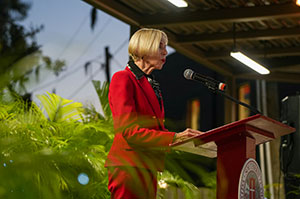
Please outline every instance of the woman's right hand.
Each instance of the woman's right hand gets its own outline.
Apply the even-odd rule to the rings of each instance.
[[[175,142],[179,142],[184,140],[190,137],[192,137],[198,135],[204,134],[204,132],[203,132],[189,128],[188,127],[185,131],[178,133],[176,133],[173,141],[175,144]]]

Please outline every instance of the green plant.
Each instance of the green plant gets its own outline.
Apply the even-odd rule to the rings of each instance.
[[[99,98],[102,105],[103,115],[93,107],[91,108],[83,108],[82,104],[61,97],[54,94],[43,95],[37,96],[41,101],[42,106],[38,107],[34,102],[31,103],[18,99],[14,101],[7,101],[5,97],[0,96],[0,179],[6,179],[0,181],[0,198],[22,198],[26,199],[39,198],[71,199],[90,198],[110,198],[110,194],[107,188],[108,179],[106,170],[104,164],[114,136],[113,123],[108,101],[108,83],[93,82]],[[172,170],[172,174],[167,171],[159,174],[159,182],[164,182],[170,187],[175,187],[181,189],[187,198],[193,198],[198,192],[197,187],[177,175],[181,172],[177,167]],[[78,180],[82,175],[88,182],[83,183]],[[205,175],[203,170],[202,175],[210,182],[210,175]],[[164,188],[160,188],[159,193],[163,192]],[[43,114],[45,109],[47,115]]]
[[[77,119],[85,117],[79,103],[71,103],[72,101],[64,99],[57,95],[48,93],[48,95],[42,95],[38,97],[47,113],[48,119],[43,112],[34,102],[30,104],[19,99],[13,102],[6,102],[2,100],[0,104],[0,178],[5,180],[1,180],[0,185],[0,198],[99,198],[109,198],[110,194],[107,189],[107,172],[103,165],[112,140],[113,134],[111,123],[100,119],[96,122],[83,123]],[[89,180],[87,184],[81,184],[77,178],[83,175]]]
[[[47,75],[49,75],[49,71],[53,71],[56,76],[65,69],[65,61],[61,60],[51,60],[50,57],[43,55],[39,45],[36,41],[35,36],[43,29],[43,25],[36,27],[32,26],[28,28],[19,23],[25,19],[26,19],[30,7],[30,3],[20,0],[0,0],[0,13],[1,13],[0,30],[0,94],[2,94],[4,90],[10,92],[14,95],[16,93],[23,95],[28,94],[27,87],[35,81],[35,83],[39,81],[40,74],[44,70],[48,71]]]
[[[52,94],[47,92],[48,95],[37,95],[37,97],[41,102],[48,115],[49,120],[53,122],[59,122],[71,119],[73,120],[77,120],[81,119],[81,115],[82,113],[80,109],[83,105],[81,103],[75,102],[72,100],[65,99],[55,94]]]
[[[163,193],[162,189],[167,189],[165,188],[172,187],[177,188],[182,190],[184,194],[186,199],[194,199],[199,193],[199,192],[198,188],[191,183],[188,182],[184,180],[177,175],[176,174],[172,174],[166,170],[163,172],[158,174],[158,178],[159,192],[158,196],[159,198],[163,198],[164,196],[160,193]]]

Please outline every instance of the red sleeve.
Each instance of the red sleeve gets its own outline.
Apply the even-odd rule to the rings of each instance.
[[[114,126],[117,133],[121,133],[125,139],[130,145],[138,147],[153,147],[155,148],[168,147],[170,143],[172,143],[175,133],[166,131],[152,129],[150,126],[158,125],[157,121],[152,119],[151,115],[147,115],[143,116],[138,113],[137,106],[138,103],[144,103],[135,101],[141,99],[137,96],[135,96],[137,92],[136,93],[135,89],[141,89],[137,88],[135,82],[130,78],[130,74],[124,71],[115,74],[112,79],[110,84],[109,99],[110,104],[113,115],[114,122]],[[150,111],[152,107],[148,107]]]

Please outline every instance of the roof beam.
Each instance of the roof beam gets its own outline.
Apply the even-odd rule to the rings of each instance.
[[[268,40],[277,39],[300,36],[300,29],[298,26],[297,28],[281,29],[256,30],[254,31],[237,32],[235,33],[236,41],[251,40]],[[179,43],[189,44],[192,43],[201,43],[222,42],[232,42],[234,33],[232,32],[227,32],[223,33],[204,34],[196,35],[190,35],[186,36],[182,35],[177,37],[176,41]]]
[[[284,82],[291,83],[300,83],[300,74],[291,73],[273,72],[269,73],[271,74],[265,75],[261,75],[256,73],[256,74],[253,73],[241,74],[234,76],[238,79],[260,79],[268,81]]]
[[[116,1],[108,0],[82,0],[93,6],[111,15],[128,24],[132,25],[139,26],[139,19],[141,19],[141,16],[139,15],[131,9],[130,9],[127,7]]]
[[[203,52],[197,48],[193,46],[180,45],[175,42],[172,42],[172,40],[170,40],[170,46],[171,46],[177,50],[175,51],[177,51],[187,56],[192,59],[193,59],[204,66],[225,76],[233,76],[233,71],[232,73],[228,66],[220,66],[220,64],[216,64],[208,60],[203,56]]]
[[[287,4],[271,5],[265,6],[249,7],[239,8],[223,9],[203,11],[189,12],[191,11],[177,12],[175,13],[161,14],[144,16],[141,22],[141,26],[148,26],[157,27],[166,26],[189,25],[194,24],[217,23],[222,23],[245,22],[272,19],[288,17],[295,17],[300,16],[300,8],[293,3],[289,3]]]
[[[260,49],[245,49],[241,51],[248,55],[254,57],[272,57],[291,56],[300,56],[300,47],[294,47],[290,48],[280,48]],[[227,59],[231,58],[230,56],[230,52],[232,52],[227,50],[224,50],[220,51],[205,52],[205,57],[210,60]]]
[[[233,73],[231,69],[227,66],[223,64],[217,63],[215,63],[211,61],[206,59],[203,52],[198,48],[192,45],[189,45],[179,44],[176,42],[175,41],[176,35],[172,32],[165,28],[161,30],[163,30],[166,34],[167,33],[169,40],[169,45],[173,47],[178,52],[185,55],[199,63],[208,68],[221,74],[222,75],[229,77],[233,77]]]
[[[115,17],[131,25],[137,26],[141,26],[139,21],[143,21],[142,17],[140,16],[130,9],[119,3],[115,1],[109,0],[83,0],[86,2],[92,5],[97,8],[102,10]],[[206,59],[202,56],[198,56],[204,53],[200,51],[200,50],[194,47],[189,47],[191,46],[186,47],[185,45],[178,44],[175,42],[175,38],[174,34],[171,33],[166,30],[165,30],[170,38],[170,45],[177,50],[177,51],[189,56],[191,58],[197,61],[207,67],[223,75],[228,76],[233,76],[233,72],[232,74],[229,69],[225,71],[224,67],[219,66]]]
[[[290,65],[277,67],[272,69],[272,71],[277,72],[284,72],[295,73],[299,73],[300,76],[300,64],[295,64],[297,65]]]

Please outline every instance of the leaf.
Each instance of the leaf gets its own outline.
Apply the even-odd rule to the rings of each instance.
[[[94,6],[91,11],[91,29],[94,30],[97,19],[97,10]]]
[[[18,78],[19,80],[30,71],[34,70],[33,69],[38,63],[40,57],[40,53],[41,52],[37,51],[30,54],[21,58],[17,61],[14,62],[7,70],[0,73],[0,89],[4,88],[4,87],[9,85],[12,81],[12,80],[16,81]]]
[[[104,82],[101,87],[101,83],[102,82],[93,80],[92,82],[96,91],[101,104],[104,115],[107,121],[108,120],[112,120],[112,114],[111,110],[109,106],[108,95],[109,87],[109,83],[105,82]]]
[[[82,104],[77,102],[73,102],[73,100],[71,100],[65,99],[55,94],[47,92],[48,95],[37,95],[37,97],[41,102],[46,111],[50,121],[55,122],[59,122],[68,120],[72,119],[73,120],[77,120],[81,119],[82,109],[81,111],[82,105]]]
[[[198,188],[191,183],[185,181],[177,175],[174,175],[169,172],[166,170],[163,172],[158,174],[158,180],[159,188],[161,189],[165,189],[168,187],[166,186],[160,186],[165,183],[170,187],[173,187],[181,189],[185,195],[185,198],[190,199],[197,198],[199,197],[195,197],[199,192]],[[175,190],[177,191],[176,188]]]
[[[85,63],[84,67],[85,75],[88,75],[88,70],[91,64],[91,62],[89,61]]]

